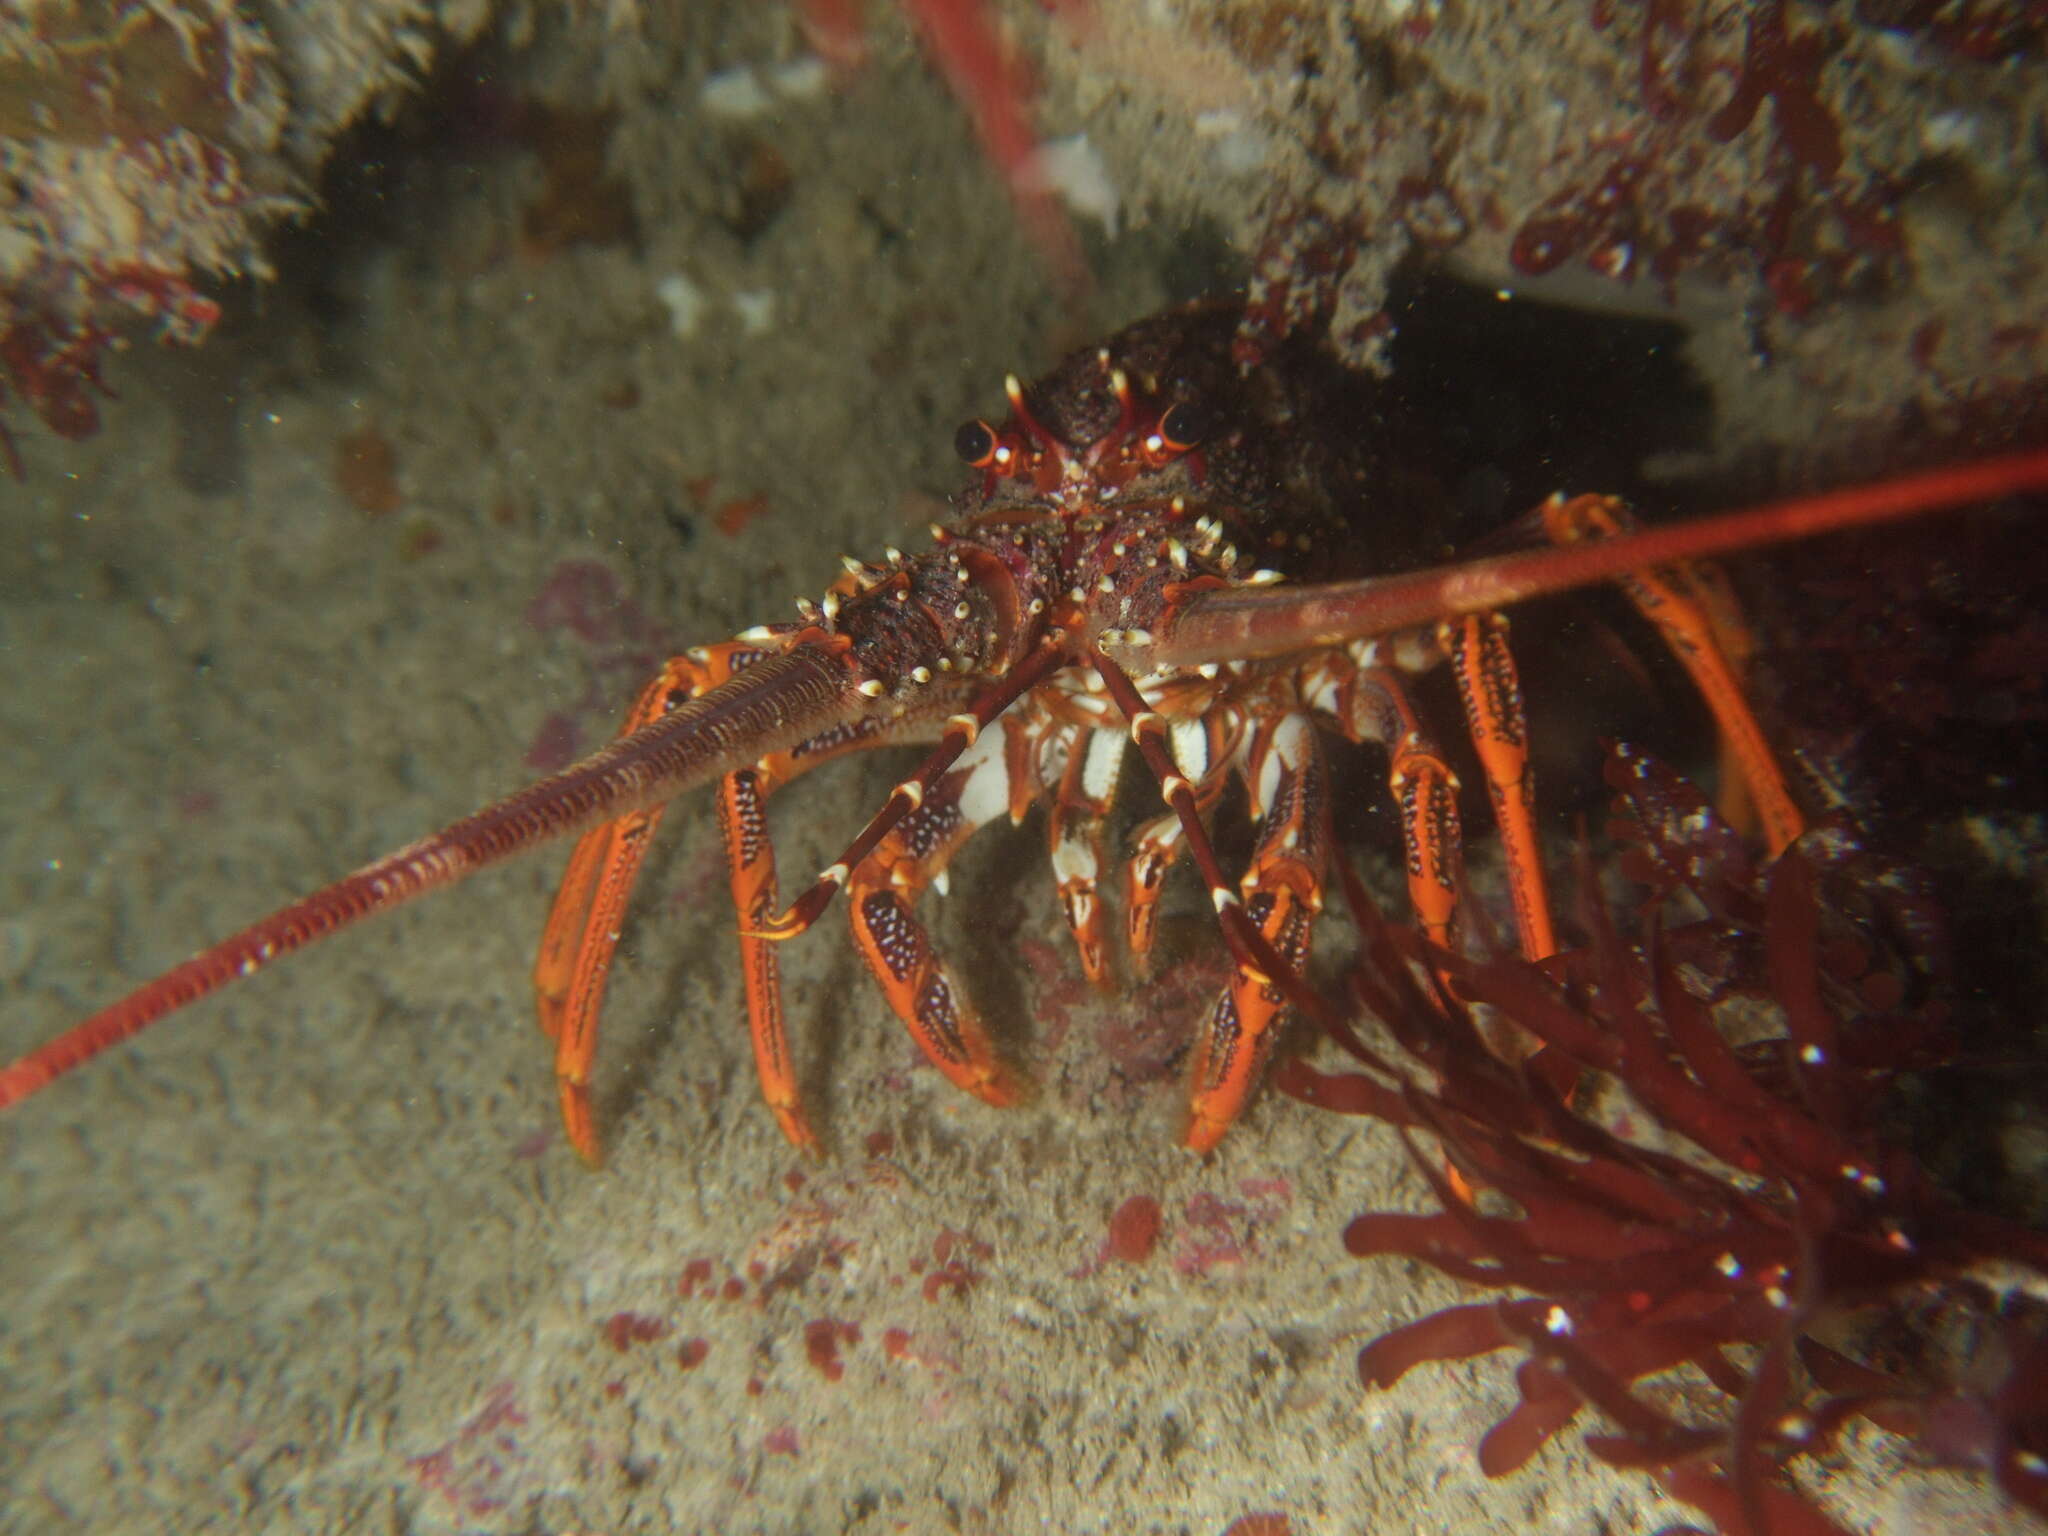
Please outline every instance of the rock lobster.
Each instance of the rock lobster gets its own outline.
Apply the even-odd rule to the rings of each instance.
[[[1131,745],[1155,779],[1165,810],[1136,827],[1121,887],[1126,949],[1149,952],[1166,872],[1185,853],[1205,881],[1234,964],[1196,1039],[1187,1145],[1212,1148],[1246,1104],[1291,1004],[1311,1002],[1300,981],[1331,855],[1330,791],[1320,733],[1384,744],[1404,833],[1410,898],[1429,938],[1455,943],[1460,842],[1455,779],[1407,681],[1438,664],[1453,669],[1505,849],[1520,947],[1534,959],[1556,949],[1535,833],[1521,699],[1500,609],[1528,598],[1613,579],[1655,624],[1702,687],[1776,852],[1803,826],[1716,634],[1725,621],[1697,562],[1758,546],[2048,487],[2048,451],[2037,451],[1650,530],[1635,530],[1613,497],[1556,495],[1515,527],[1523,547],[1462,564],[1417,568],[1424,497],[1383,456],[1399,425],[1365,382],[1299,339],[1241,359],[1236,306],[1207,303],[1163,314],[1071,355],[1031,386],[1007,380],[1008,418],[963,424],[954,445],[974,474],[928,551],[857,561],[798,617],[672,657],[641,693],[610,747],[268,915],[0,1070],[3,1109],[149,1025],[320,937],[550,839],[580,833],[545,929],[534,977],[570,1140],[589,1161],[600,1155],[588,1088],[604,985],[634,880],[669,799],[715,780],[762,1094],[793,1144],[815,1150],[787,1042],[776,953],[844,892],[856,943],[893,1007],[934,1066],[966,1091],[1000,1106],[1024,1092],[915,915],[916,900],[978,827],[1048,799],[1051,855],[1064,915],[1088,977],[1107,983],[1112,954],[1100,885],[1107,822]],[[768,796],[821,762],[905,742],[932,746],[840,857],[785,907],[764,816]],[[1234,779],[1245,783],[1257,832],[1248,870],[1228,878],[1204,822]]]

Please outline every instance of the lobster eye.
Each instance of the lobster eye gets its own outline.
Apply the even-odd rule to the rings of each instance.
[[[1166,447],[1175,452],[1185,451],[1203,442],[1215,429],[1216,423],[1211,412],[1199,403],[1183,401],[1172,405],[1161,418],[1157,432]]]
[[[953,444],[956,454],[971,467],[987,469],[994,461],[998,440],[993,430],[986,422],[976,419],[963,422],[956,431]]]

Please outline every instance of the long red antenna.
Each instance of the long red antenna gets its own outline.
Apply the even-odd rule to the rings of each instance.
[[[1103,648],[1123,663],[1143,669],[1267,657],[1394,631],[1461,615],[1489,611],[1613,578],[1626,571],[1686,560],[1709,559],[1852,528],[1871,526],[2023,492],[2048,490],[2048,449],[2038,449],[1873,484],[1802,496],[1606,540],[1519,552],[1421,572],[1321,586],[1311,595],[1284,585],[1217,589],[1196,593],[1148,643],[1105,642]]]
[[[18,1102],[158,1020],[332,933],[538,845],[671,797],[857,714],[866,701],[852,689],[844,664],[821,650],[803,648],[759,662],[729,681],[547,780],[534,784],[271,914],[147,984],[0,1071],[0,1110]]]

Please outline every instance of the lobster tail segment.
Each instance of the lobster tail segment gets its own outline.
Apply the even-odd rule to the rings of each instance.
[[[823,647],[801,645],[769,657],[547,780],[538,782],[273,913],[173,969],[0,1071],[0,1109],[6,1108],[157,1021],[296,950],[364,919],[546,842],[659,803],[867,711],[871,702],[858,692],[844,660]]]

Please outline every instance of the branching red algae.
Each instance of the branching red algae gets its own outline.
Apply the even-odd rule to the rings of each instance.
[[[1682,778],[1618,747],[1609,772],[1627,807],[1628,872],[1653,886],[1640,940],[1627,943],[1597,897],[1581,898],[1587,945],[1542,969],[1513,959],[1467,961],[1381,919],[1347,870],[1345,884],[1365,940],[1351,991],[1398,1045],[1401,1060],[1338,1027],[1332,1031],[1368,1071],[1330,1074],[1293,1061],[1280,1074],[1285,1091],[1335,1111],[1376,1116],[1398,1126],[1440,1208],[1433,1214],[1366,1213],[1344,1232],[1354,1256],[1402,1255],[1515,1298],[1450,1307],[1382,1335],[1358,1355],[1363,1383],[1387,1388],[1416,1365],[1520,1348],[1519,1403],[1484,1436],[1478,1460],[1491,1477],[1520,1468],[1590,1405],[1608,1424],[1584,1443],[1610,1465],[1644,1470],[1731,1536],[1821,1536],[1841,1530],[1789,1475],[1798,1458],[1822,1455],[1857,1417],[1908,1438],[1923,1460],[1985,1467],[2015,1504],[2048,1516],[2048,1237],[1955,1202],[1878,1123],[1897,1073],[1952,1054],[1939,1005],[1897,1006],[1907,988],[1870,986],[1871,945],[1835,898],[1841,829],[1820,828],[1763,871]],[[1754,989],[1769,999],[1778,1021],[1749,1045],[1731,1043],[1716,1006]],[[1929,1313],[1962,1314],[1978,1331],[1974,1360],[1943,1360],[1924,1326]],[[1483,1044],[1478,1019],[1490,1013],[1541,1044],[1514,1066]],[[1665,896],[1682,891],[1709,919],[1665,932]],[[1689,1365],[1712,1387],[1652,1378]],[[1413,1132],[1428,1131],[1441,1153],[1418,1148]],[[1590,859],[1582,856],[1581,887],[1594,890]]]

